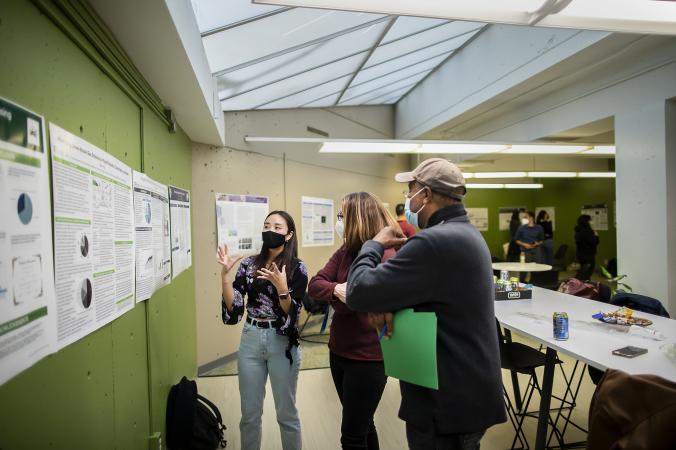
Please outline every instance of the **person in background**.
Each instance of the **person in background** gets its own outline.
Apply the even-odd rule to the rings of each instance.
[[[595,266],[595,259],[599,240],[598,233],[592,229],[590,222],[591,216],[584,214],[578,217],[575,229],[576,253],[577,259],[580,264],[580,268],[575,276],[575,278],[585,281],[590,279],[593,273]]]
[[[406,221],[404,204],[397,204],[395,210],[397,217],[397,222],[405,236],[409,238],[416,234],[415,228],[410,224]]]
[[[442,158],[433,158],[422,162],[414,171],[396,175],[396,181],[409,183],[406,204],[406,219],[423,230],[408,240],[394,227],[385,227],[371,240],[364,243],[352,265],[348,277],[347,306],[355,311],[380,313],[374,323],[380,329],[387,322],[386,334],[398,333],[393,327],[391,312],[406,308],[436,313],[437,321],[437,351],[438,391],[400,380],[402,401],[398,416],[405,421],[409,449],[477,450],[487,427],[506,421],[503,399],[500,359],[494,311],[493,273],[490,253],[482,235],[470,222],[462,203],[466,191],[464,177],[457,166]],[[401,247],[400,251],[386,262],[382,262],[386,249]]]
[[[535,219],[533,211],[527,211],[522,219],[522,225],[519,227],[515,236],[515,241],[517,244],[525,254],[526,262],[540,262],[540,255],[539,248],[542,244],[544,240],[544,229],[539,225],[535,224]]]
[[[387,382],[378,335],[369,323],[367,313],[353,311],[346,306],[346,290],[349,269],[362,244],[376,235],[379,230],[386,226],[398,228],[395,220],[375,195],[365,192],[347,194],[343,199],[336,226],[336,232],[344,241],[343,245],[333,254],[327,263],[309,282],[308,295],[319,302],[330,302],[335,311],[332,322],[329,341],[331,374],[342,406],[341,443],[343,449],[362,449],[379,450],[379,442],[373,418]],[[391,248],[384,253],[382,260],[386,260],[395,254]]]
[[[542,226],[544,233],[544,240],[541,249],[542,262],[549,265],[553,264],[554,245],[553,240],[553,229],[552,222],[547,211],[543,210],[540,210],[537,216],[536,224]]]
[[[510,238],[507,255],[507,261],[518,261],[519,259],[520,249],[518,245],[515,240],[515,237],[519,227],[521,226],[521,211],[517,209],[514,209],[511,217],[509,226],[510,234]]]
[[[308,281],[307,267],[297,256],[298,250],[296,227],[292,217],[284,211],[273,211],[265,219],[262,235],[263,246],[259,254],[242,260],[233,281],[229,282],[228,275],[242,258],[230,255],[226,245],[220,246],[217,253],[217,262],[222,265],[222,321],[228,325],[237,324],[247,311],[238,353],[238,374],[242,417],[240,422],[241,448],[245,450],[257,450],[261,448],[262,427],[261,420],[267,379],[269,375],[284,450],[296,450],[301,448],[301,426],[295,402],[300,360],[297,324]],[[246,309],[244,303],[245,296],[247,300]]]

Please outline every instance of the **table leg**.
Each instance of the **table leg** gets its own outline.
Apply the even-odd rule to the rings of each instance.
[[[546,444],[548,423],[549,419],[549,412],[551,400],[556,357],[556,351],[548,347],[546,353],[544,372],[542,383],[542,387],[537,430],[535,448],[537,450],[544,450]]]

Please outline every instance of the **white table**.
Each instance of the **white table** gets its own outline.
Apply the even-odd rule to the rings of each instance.
[[[492,268],[495,270],[507,270],[510,272],[540,272],[552,270],[552,266],[550,265],[536,263],[532,262],[530,263],[508,262],[497,262],[492,264]]]
[[[656,341],[626,334],[629,327],[605,324],[590,317],[599,311],[608,312],[618,309],[616,306],[577,297],[549,290],[533,287],[533,300],[512,300],[495,302],[495,315],[503,327],[528,337],[547,346],[546,357],[535,449],[544,449],[547,430],[547,417],[550,407],[554,371],[557,351],[564,353],[587,364],[602,370],[609,368],[621,370],[630,374],[654,374],[676,383],[676,362],[669,359],[660,348],[666,343],[676,343],[676,320],[669,319],[645,313],[637,312],[637,317],[644,317],[654,321],[651,327],[660,331],[666,336],[666,341]],[[569,317],[569,340],[559,341],[553,338],[552,314],[557,311],[567,313]],[[631,359],[613,355],[611,351],[629,345],[647,348],[649,353]]]

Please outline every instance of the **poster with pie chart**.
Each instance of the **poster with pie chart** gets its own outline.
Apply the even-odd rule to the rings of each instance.
[[[20,222],[25,225],[29,224],[33,217],[33,203],[29,194],[25,193],[21,193],[18,198],[17,205],[17,213],[19,217]]]
[[[6,99],[0,97],[0,385],[56,350],[56,305],[54,289],[51,202],[49,175],[49,161],[45,147],[45,129],[44,120],[41,116]]]

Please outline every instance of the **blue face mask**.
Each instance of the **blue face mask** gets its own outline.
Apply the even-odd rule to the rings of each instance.
[[[427,205],[423,205],[416,213],[410,210],[411,199],[420,193],[424,188],[422,188],[412,196],[406,198],[404,207],[405,211],[405,217],[408,223],[415,227],[420,228],[418,221],[418,213]]]

